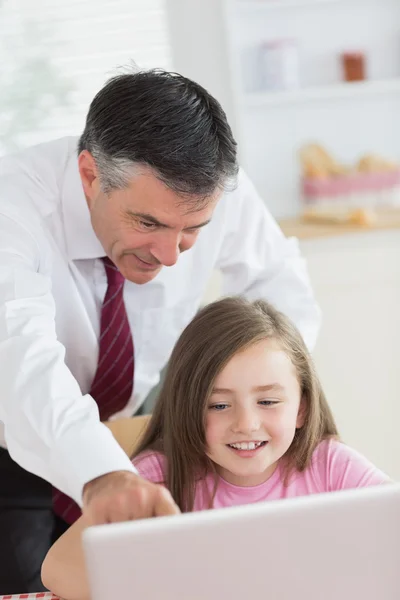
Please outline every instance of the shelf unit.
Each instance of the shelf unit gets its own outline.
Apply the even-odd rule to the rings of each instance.
[[[238,7],[245,10],[251,9],[262,10],[270,10],[291,8],[318,7],[347,1],[345,0],[238,0]]]
[[[244,108],[256,108],[272,106],[283,107],[289,104],[297,104],[311,102],[339,100],[362,98],[370,96],[400,94],[400,77],[386,80],[354,82],[352,83],[340,83],[327,86],[316,86],[293,91],[249,93],[243,96],[241,101]]]
[[[400,114],[398,110],[400,89],[400,1],[394,0],[221,0],[227,60],[225,86],[229,85],[232,100],[230,108],[239,144],[240,160],[274,216],[278,218],[289,218],[300,213],[298,149],[309,141],[318,141],[341,160],[353,162],[366,152],[376,153],[391,159],[400,160]],[[300,83],[303,87],[288,91],[264,91],[248,85],[255,63],[245,63],[245,49],[259,47],[264,41],[284,38],[298,39],[301,55]],[[367,56],[367,81],[351,83],[341,81],[339,54],[348,50],[363,50]]]

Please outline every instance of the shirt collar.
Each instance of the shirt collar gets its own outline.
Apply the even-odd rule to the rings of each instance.
[[[79,174],[76,147],[76,143],[70,145],[66,167],[64,174],[61,197],[63,218],[65,235],[68,255],[71,260],[100,258],[106,254],[91,225],[90,214],[85,196],[83,191],[81,179]]]

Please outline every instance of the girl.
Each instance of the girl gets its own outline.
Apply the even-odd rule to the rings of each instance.
[[[143,477],[167,486],[181,511],[202,510],[381,484],[390,480],[359,454],[339,441],[336,426],[305,344],[293,324],[282,314],[263,301],[250,302],[237,298],[225,298],[202,309],[180,336],[172,354],[164,384],[151,420],[133,456],[133,461],[138,471]],[[80,540],[85,521],[83,516],[50,550],[43,565],[42,574],[44,584],[56,594],[70,600],[89,597]]]

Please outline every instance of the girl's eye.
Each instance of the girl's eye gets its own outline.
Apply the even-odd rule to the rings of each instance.
[[[279,401],[275,400],[262,400],[258,402],[263,406],[273,406],[279,404]]]
[[[228,405],[226,404],[216,404],[209,407],[211,410],[220,411],[224,410]]]

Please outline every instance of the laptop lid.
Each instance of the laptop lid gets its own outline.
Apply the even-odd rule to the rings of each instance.
[[[400,596],[400,485],[389,484],[381,486],[256,504],[89,528],[84,534],[84,546],[93,600],[242,600],[246,599],[285,600],[303,599],[310,600],[398,600]]]

